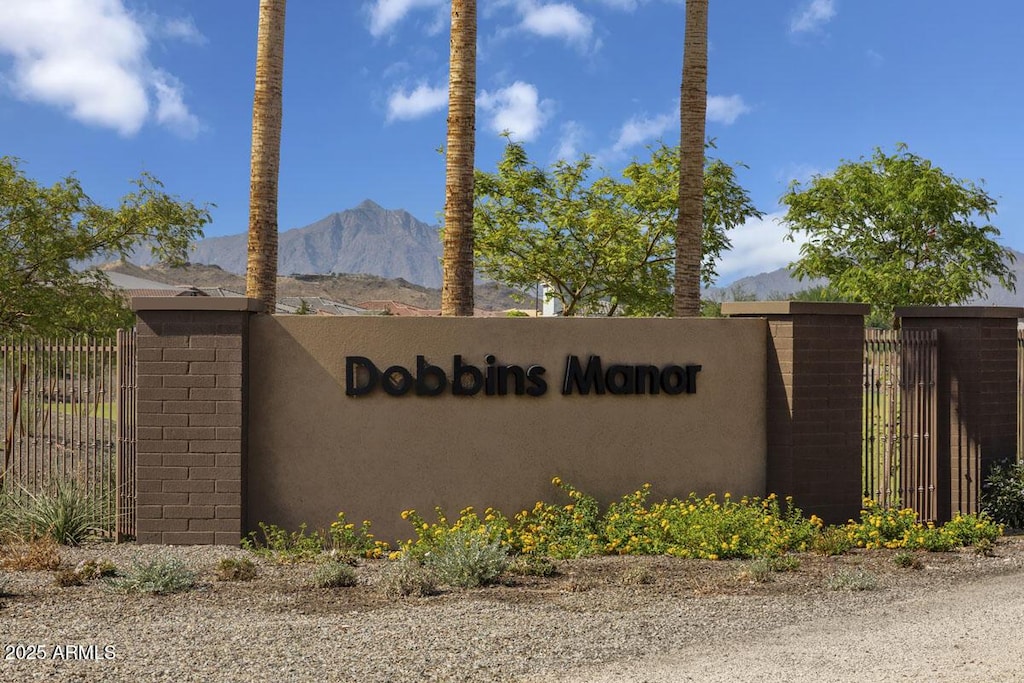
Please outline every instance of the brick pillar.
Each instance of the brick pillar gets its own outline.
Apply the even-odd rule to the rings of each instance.
[[[137,315],[138,410],[137,423],[137,541],[141,543],[238,545],[242,537],[244,520],[246,422],[247,406],[245,385],[249,315],[260,307],[257,301],[239,298],[178,297],[141,297],[131,300]]]
[[[796,505],[808,515],[813,513],[830,523],[841,523],[857,516],[861,506],[864,318],[870,307],[863,304],[809,302],[730,302],[722,304],[722,313],[735,317],[764,317],[768,322],[767,429],[767,488],[780,496],[793,496]]]
[[[1017,336],[1018,318],[1024,317],[1024,309],[1015,307],[908,307],[895,309],[902,328],[908,330],[938,330],[938,374],[936,442],[938,453],[938,520],[949,520],[954,512],[978,513],[980,488],[989,468],[995,462],[1016,457],[1017,399]]]

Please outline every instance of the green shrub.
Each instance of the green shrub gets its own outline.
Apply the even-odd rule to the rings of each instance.
[[[835,556],[844,554],[853,547],[853,543],[850,538],[845,529],[840,527],[828,527],[821,530],[817,537],[813,538],[812,549],[815,553],[826,556]]]
[[[219,560],[216,570],[216,576],[219,581],[249,581],[255,579],[257,575],[257,570],[255,564],[248,558],[236,558],[226,557]]]
[[[80,561],[73,571],[85,581],[101,578],[110,577],[116,575],[116,567],[110,560],[104,560],[89,559]]]
[[[1024,528],[1024,461],[1013,463],[998,463],[990,470],[989,475],[983,484],[981,501],[983,510],[996,522],[1018,529]]]
[[[551,483],[566,493],[571,501],[567,504],[557,505],[539,502],[529,511],[525,510],[515,517],[515,526],[508,531],[508,542],[516,553],[536,553],[557,558],[573,558],[602,553],[604,549],[601,534],[601,515],[599,502],[555,476]]]
[[[807,520],[788,498],[785,511],[774,494],[763,499],[745,497],[736,502],[727,492],[720,503],[714,493],[700,499],[693,494],[685,500],[675,499],[645,506],[650,486],[645,484],[642,488],[610,506],[602,521],[606,552],[622,554],[665,554],[674,556],[707,559],[748,558],[776,555],[792,550],[800,551],[808,549],[817,533],[820,522],[815,516]]]
[[[313,584],[319,588],[335,588],[356,586],[357,578],[354,568],[343,561],[332,559],[318,564],[313,574]]]
[[[916,514],[912,509],[883,508],[870,499],[865,499],[860,522],[851,521],[845,528],[847,536],[854,545],[868,549],[888,548],[921,549],[932,551],[947,551],[960,547],[973,545],[983,540],[993,541],[1002,535],[1002,527],[992,521],[986,514],[976,515],[962,515],[958,513],[952,520],[939,527],[930,522],[926,524],[918,523]]]
[[[423,563],[442,583],[452,586],[467,588],[490,584],[496,580],[508,565],[508,556],[499,539],[489,539],[485,527],[472,528],[462,527],[445,534],[438,544],[424,556]]]
[[[379,587],[383,594],[388,598],[405,597],[423,597],[437,593],[437,580],[433,573],[420,564],[413,556],[407,553],[402,553],[397,559],[390,562],[383,572],[380,580]]]
[[[109,584],[113,589],[127,593],[133,593],[166,594],[185,591],[194,587],[196,583],[196,575],[176,559],[166,558],[158,558],[145,563],[135,563],[131,569],[122,577],[118,577],[110,580]]]
[[[375,539],[374,534],[370,533],[371,522],[364,520],[358,530],[354,524],[347,521],[344,512],[339,512],[336,521],[332,523],[328,533],[329,543],[332,549],[343,555],[350,556],[359,556],[376,559],[385,556],[389,549],[389,544]]]
[[[60,587],[67,587],[80,586],[84,585],[85,581],[84,577],[74,570],[60,570],[55,573],[55,583]]]
[[[242,542],[242,547],[252,552],[280,563],[290,563],[315,561],[324,551],[328,543],[326,534],[319,530],[306,534],[306,524],[301,524],[297,532],[289,532],[280,527],[259,522],[259,528],[264,540],[259,540],[257,532],[251,532]]]
[[[57,481],[52,492],[38,493],[24,491],[20,500],[9,499],[5,506],[6,528],[12,533],[26,540],[30,540],[47,535],[62,545],[78,545],[88,537],[108,530],[111,524],[105,512],[103,502],[73,480]]]

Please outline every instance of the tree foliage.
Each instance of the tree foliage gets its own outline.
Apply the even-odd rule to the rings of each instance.
[[[679,164],[678,149],[661,145],[652,149],[649,161],[629,164],[619,180],[603,174],[592,180],[593,158],[586,156],[576,162],[556,161],[548,171],[531,163],[522,145],[510,141],[495,173],[476,171],[474,216],[476,265],[487,276],[516,288],[531,289],[541,282],[550,286],[550,296],[562,303],[563,315],[609,314],[650,315],[671,313],[674,246],[678,200]],[[736,179],[735,168],[719,160],[709,158],[705,170],[705,190],[702,279],[708,285],[716,278],[715,265],[721,253],[731,247],[727,232],[751,217],[762,216]]]
[[[73,175],[47,188],[24,175],[15,159],[3,156],[0,161],[0,334],[52,335],[85,333],[108,334],[133,320],[122,298],[112,290],[104,273],[94,270],[78,271],[73,264],[99,256],[124,257],[139,245],[148,245],[157,259],[171,264],[184,262],[190,242],[201,236],[201,228],[210,218],[207,206],[199,207],[166,194],[157,178],[145,173],[133,183],[137,189],[123,197],[117,207],[106,207],[91,201]]]
[[[870,159],[842,162],[831,175],[814,177],[806,187],[795,181],[783,197],[790,240],[802,233],[806,239],[791,270],[799,278],[828,278],[830,289],[844,299],[872,304],[876,317],[890,317],[895,305],[958,305],[984,293],[995,279],[1011,290],[1015,284],[1012,252],[995,241],[1000,232],[987,221],[995,212],[997,202],[973,182],[952,177],[926,160],[909,152],[905,145],[898,145],[893,155],[877,148]]]

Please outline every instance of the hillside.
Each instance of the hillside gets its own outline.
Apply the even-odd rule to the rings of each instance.
[[[370,300],[391,300],[422,308],[440,309],[441,290],[410,283],[400,278],[387,278],[363,274],[343,274],[321,275],[286,275],[278,278],[278,296],[319,297],[353,305]],[[142,267],[129,263],[115,262],[104,266],[105,269],[173,285],[190,285],[200,287],[218,287],[241,293],[245,292],[245,278],[215,266],[193,264],[180,268],[172,268],[162,265]],[[518,302],[513,297],[514,291],[492,283],[477,283],[475,290],[475,306],[485,310],[505,310],[511,308],[533,308],[533,301]]]

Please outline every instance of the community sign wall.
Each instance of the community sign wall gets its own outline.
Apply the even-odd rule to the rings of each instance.
[[[511,515],[539,500],[558,500],[550,481],[556,475],[607,502],[648,482],[657,498],[709,493],[765,494],[767,323],[762,319],[544,319],[336,318],[258,315],[249,319],[247,371],[248,412],[245,475],[245,527],[252,531],[261,521],[291,528],[327,526],[341,510],[352,520],[372,519],[377,536],[389,541],[412,535],[399,513],[412,507],[429,516],[436,505],[453,515],[466,506],[495,507]]]

